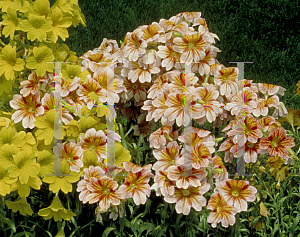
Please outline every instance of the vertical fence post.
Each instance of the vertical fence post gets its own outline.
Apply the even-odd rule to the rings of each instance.
[[[55,72],[54,76],[55,82],[55,103],[54,107],[55,111],[54,130],[54,146],[62,146],[62,139],[63,141],[62,132],[62,123],[61,114],[62,116],[61,107],[61,63],[68,63],[66,62],[45,62],[48,63],[54,63],[55,65]],[[54,174],[45,174],[45,176],[68,176],[71,174],[63,174],[62,171],[62,152],[56,152],[54,148],[53,147],[54,157]]]

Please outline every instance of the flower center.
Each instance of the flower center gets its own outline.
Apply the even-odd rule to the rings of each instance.
[[[133,189],[137,188],[136,187],[136,185],[134,184],[130,184],[130,188]]]
[[[73,78],[76,76],[72,75],[70,77],[71,79],[75,79]]]
[[[236,197],[240,194],[236,191],[233,191],[232,194],[232,195]]]
[[[189,196],[190,195],[190,191],[188,190],[183,190],[182,194],[184,195],[182,196]]]
[[[90,146],[90,150],[95,150],[96,146],[95,144],[94,144]]]
[[[252,148],[256,145],[254,143],[248,142],[247,145],[249,148]]]
[[[10,62],[11,66],[13,66],[17,63],[16,62],[15,60],[11,60],[11,64]]]
[[[278,141],[274,140],[273,140],[271,144],[272,147],[274,148],[278,146]]]
[[[195,43],[189,43],[188,46],[188,48],[193,49],[195,45],[193,44]]]
[[[134,90],[138,89],[138,85],[136,84],[132,84],[132,89],[134,89]]]
[[[172,53],[171,51],[171,56],[173,57],[177,57],[177,53],[173,51]]]
[[[35,109],[34,107],[30,107],[29,110],[30,113],[32,113],[36,110]]]
[[[216,211],[219,212],[220,212],[221,208],[219,207],[217,207]]]
[[[106,195],[110,194],[110,189],[106,188],[107,189],[104,189],[103,193]]]

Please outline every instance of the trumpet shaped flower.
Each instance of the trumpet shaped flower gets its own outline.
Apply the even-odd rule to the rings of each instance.
[[[58,196],[58,194],[56,194],[50,206],[39,210],[38,215],[42,216],[45,220],[48,220],[54,217],[55,222],[60,221],[61,223],[62,219],[69,221],[70,220],[72,216],[77,216],[72,211],[65,209],[62,205],[60,200]]]
[[[12,46],[8,45],[3,48],[1,53],[0,56],[0,75],[4,75],[7,80],[13,80],[15,76],[15,72],[22,71],[24,67],[25,63],[21,58],[17,58],[16,55],[16,46]]]
[[[253,202],[256,198],[257,189],[254,187],[249,185],[249,181],[230,179],[229,179],[225,181],[220,181],[216,183],[216,188],[225,199],[225,201],[229,204],[227,205],[233,206],[237,208],[237,213],[239,213],[242,211],[247,211],[247,202]]]
[[[269,137],[265,137],[261,138],[260,144],[260,148],[263,149],[268,149],[270,156],[274,156],[277,155],[280,157],[284,158],[288,158],[288,148],[291,148],[295,146],[294,139],[293,137],[286,137],[286,132],[284,128],[280,127],[278,128],[274,128],[270,133]]]
[[[185,189],[183,188],[177,188],[176,186],[175,190],[174,195],[164,197],[164,200],[169,203],[176,203],[175,208],[178,214],[182,213],[187,216],[190,212],[192,206],[196,211],[201,211],[203,206],[205,206],[207,202],[203,195],[205,193],[210,189],[210,185],[207,183],[203,184],[203,185],[196,187],[189,186],[189,187]]]
[[[122,198],[123,193],[117,190],[116,190],[118,186],[118,183],[111,178],[109,177],[104,177],[98,178],[92,177],[91,176],[90,181],[87,185],[87,189],[91,192],[86,196],[86,200],[91,204],[94,203],[99,202],[99,207],[102,209],[108,209],[110,206],[110,204],[117,205],[119,205]]]
[[[207,205],[207,209],[213,210],[212,211],[208,217],[207,221],[209,222],[207,223],[211,223],[213,228],[216,228],[217,224],[217,223],[221,222],[223,227],[228,227],[228,225],[234,225],[235,221],[235,217],[233,216],[237,213],[237,209],[227,204],[223,196],[219,193],[213,193],[210,198]]]

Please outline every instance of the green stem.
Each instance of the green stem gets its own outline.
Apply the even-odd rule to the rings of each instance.
[[[128,149],[125,139],[123,128],[121,124],[119,124],[119,127],[121,138],[122,143],[124,147],[128,150]]]

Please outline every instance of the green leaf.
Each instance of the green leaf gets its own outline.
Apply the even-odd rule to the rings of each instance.
[[[258,222],[261,217],[262,216],[258,216],[254,218],[251,224],[251,230],[257,222]]]
[[[103,231],[102,237],[107,237],[111,231],[115,229],[114,227],[107,227],[104,232]]]
[[[139,226],[138,230],[140,235],[141,237],[141,235],[143,232],[143,231],[147,230],[146,235],[147,236],[154,228],[155,230],[156,225],[152,223],[144,223],[140,225]]]
[[[15,225],[11,220],[7,218],[2,216],[3,215],[0,215],[1,221],[7,224],[13,232],[14,233],[16,233],[16,229]]]

